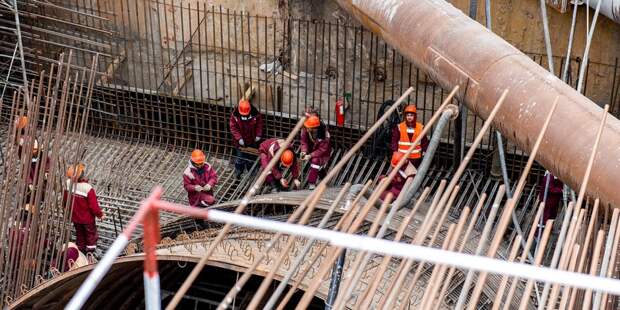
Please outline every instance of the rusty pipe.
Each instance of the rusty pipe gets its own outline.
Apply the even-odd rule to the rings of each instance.
[[[522,149],[528,153],[541,129],[548,111],[555,98],[559,97],[561,108],[557,110],[536,158],[540,163],[573,188],[579,187],[602,115],[600,107],[545,70],[520,51],[445,1],[439,0],[337,0],[340,6],[357,18],[361,23],[377,34],[428,74],[446,90],[460,85],[459,97],[474,113],[486,119],[505,88],[510,90],[506,102],[493,122],[493,126]],[[616,146],[620,140],[620,120],[610,116],[601,141],[599,153],[592,169],[592,177],[587,193],[612,206],[620,206],[620,174],[611,172],[620,169],[620,148]]]

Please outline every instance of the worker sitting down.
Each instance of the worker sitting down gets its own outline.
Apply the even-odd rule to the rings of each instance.
[[[404,110],[404,121],[392,129],[391,148],[392,152],[397,152],[406,153],[413,143],[421,134],[424,127],[421,123],[417,122],[417,109],[415,105],[407,105]],[[408,157],[410,161],[417,169],[422,162],[422,158],[428,146],[429,142],[428,138],[425,135]]]
[[[89,184],[87,179],[84,174],[85,164],[79,164],[70,166],[67,171],[67,187],[64,193],[65,202],[70,197],[70,206],[72,209],[72,216],[71,220],[74,226],[76,235],[76,242],[78,249],[87,255],[95,253],[98,236],[95,220],[96,217],[102,220],[106,217],[100,208],[94,188]]]
[[[325,124],[321,122],[318,116],[311,115],[313,116],[308,117],[304,123],[304,127],[301,132],[301,150],[300,157],[302,160],[311,162],[307,181],[311,190],[315,188],[319,178],[319,176],[324,176],[325,172],[325,167],[329,161],[331,153],[330,135]]]
[[[392,193],[392,201],[396,200],[400,194],[405,184],[409,178],[413,178],[417,172],[414,166],[410,162],[406,162],[400,169],[380,197],[382,201],[387,197],[388,193]],[[391,166],[393,170],[400,160],[404,157],[404,153],[398,152],[394,152],[391,159]],[[380,179],[387,177],[385,176],[381,176]]]
[[[299,177],[299,165],[292,150],[286,149],[280,157],[280,161],[269,171],[265,181],[265,183],[269,185],[272,191],[284,190],[288,190],[291,186],[295,188],[300,188],[301,184]],[[271,138],[264,141],[259,147],[261,169],[263,170],[267,167],[269,163],[274,157],[284,142],[284,140],[275,138]],[[284,177],[287,170],[290,171],[289,179]],[[292,184],[291,184],[290,179],[292,179]]]
[[[258,109],[251,105],[249,101],[245,99],[241,99],[237,108],[233,112],[229,121],[230,130],[233,136],[233,142],[235,146],[235,165],[236,177],[240,178],[243,172],[250,169],[256,157],[253,155],[242,151],[242,148],[257,148],[261,139],[263,126],[263,119]]]
[[[188,165],[183,174],[183,185],[188,194],[188,200],[191,207],[207,207],[212,205],[216,202],[213,193],[214,188],[218,181],[216,172],[209,164],[205,162],[206,156],[201,150],[195,149],[191,154],[191,158]]]

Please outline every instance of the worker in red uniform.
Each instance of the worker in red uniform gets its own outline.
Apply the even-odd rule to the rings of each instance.
[[[330,159],[331,153],[330,135],[325,124],[321,122],[318,116],[313,115],[308,117],[304,123],[304,127],[301,132],[301,150],[300,157],[302,160],[310,162],[310,167],[308,175],[308,185],[311,190],[315,188],[320,174],[325,175],[325,167]]]
[[[14,143],[18,148],[18,156],[21,155],[21,147],[22,147],[24,143],[24,139],[26,128],[28,124],[28,117],[24,116],[19,116],[15,121],[15,129],[16,127],[15,139]]]
[[[245,99],[240,99],[238,106],[233,112],[229,121],[230,130],[233,136],[233,142],[235,146],[235,157],[236,155],[235,164],[236,177],[240,178],[243,172],[250,169],[255,158],[252,154],[242,152],[241,147],[245,147],[258,148],[258,146],[262,136],[263,124],[263,119],[258,109],[251,105],[249,101]]]
[[[32,221],[32,217],[30,214],[30,206],[27,204],[20,210],[11,226],[9,224],[7,243],[9,252],[6,256],[10,257],[14,257],[13,263],[15,267],[19,266],[22,259],[22,253],[28,242],[28,237],[30,233],[30,222]],[[31,265],[31,263],[25,261],[23,266]]]
[[[417,122],[417,109],[415,105],[407,105],[404,110],[405,120],[392,129],[391,148],[392,152],[399,152],[406,153],[409,148],[413,145],[413,143],[419,136],[422,132],[424,127],[421,123]],[[409,160],[417,169],[422,161],[422,157],[428,146],[429,142],[428,138],[424,136],[414,150],[409,156]]]
[[[274,191],[283,190],[287,190],[292,186],[294,188],[301,188],[301,183],[299,179],[299,165],[292,150],[289,148],[282,153],[279,163],[275,165],[268,174],[264,182]],[[265,169],[278,151],[285,140],[274,138],[270,138],[261,143],[259,148],[261,169]],[[289,178],[284,178],[285,173],[288,169],[291,172]]]
[[[87,255],[95,253],[98,236],[95,218],[104,219],[105,215],[100,208],[94,188],[89,183],[84,175],[85,165],[80,163],[79,164],[70,166],[67,171],[67,188],[64,193],[64,199],[71,199],[70,205],[72,209],[72,216],[71,220],[74,226],[76,235],[76,242],[78,249]]]
[[[41,149],[40,151],[38,140],[35,139],[33,142],[31,159],[27,179],[27,184],[28,184],[25,195],[25,201],[28,203],[34,203],[37,193],[37,188],[39,188],[39,184],[41,189],[40,200],[42,203],[45,199],[45,189],[47,185],[48,174],[51,166],[51,159],[47,155],[44,161],[41,160],[42,154]],[[39,183],[39,177],[43,178],[42,183]],[[38,176],[42,173],[40,177]]]
[[[545,201],[545,203],[543,215],[543,228],[548,219],[556,219],[560,203],[563,197],[563,190],[564,186],[563,182],[556,177],[551,173],[547,171],[538,186],[539,194],[539,201]],[[546,201],[544,198],[545,189],[547,185],[547,182],[549,182],[547,190],[547,194]]]
[[[304,114],[306,118],[308,118],[312,116],[315,116],[320,117],[317,109],[313,106],[306,106],[304,110]]]
[[[417,171],[410,162],[406,162],[397,173],[380,197],[384,201],[388,193],[392,193],[392,202],[396,200],[400,194],[408,179],[414,177]],[[398,163],[403,157],[405,153],[398,152],[394,152],[391,159],[391,166],[393,170]],[[380,179],[387,177],[385,176],[381,176]]]
[[[217,174],[215,170],[207,163],[205,161],[205,154],[200,150],[196,149],[192,152],[190,162],[183,174],[183,185],[188,194],[188,198],[189,204],[193,207],[207,207],[212,205],[215,203],[214,192],[214,188],[218,181]]]

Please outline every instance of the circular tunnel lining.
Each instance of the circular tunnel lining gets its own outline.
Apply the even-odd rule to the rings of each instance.
[[[144,309],[143,265],[141,256],[122,259],[114,264],[88,300],[83,309]],[[231,266],[221,266],[207,265],[179,304],[177,309],[215,309],[234,285],[243,272],[243,268],[236,270]],[[94,265],[69,272],[44,284],[28,293],[14,303],[11,308],[16,309],[63,309],[92,269]],[[178,289],[194,267],[195,262],[172,258],[166,259],[159,258],[159,265],[162,306],[167,305]],[[245,309],[264,278],[260,275],[253,275],[234,300],[234,309]],[[310,305],[309,309],[324,309],[324,301],[315,297]],[[298,291],[289,302],[287,308],[293,308],[301,298],[303,291]],[[271,284],[270,289],[274,289],[278,285],[274,279],[275,285]],[[268,292],[265,296],[270,296],[272,292]]]

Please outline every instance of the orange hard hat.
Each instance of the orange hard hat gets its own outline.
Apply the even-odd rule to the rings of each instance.
[[[27,126],[28,122],[28,117],[24,116],[20,116],[20,117],[16,119],[15,124],[16,127],[19,131],[19,129],[23,129]]]
[[[205,163],[205,155],[202,150],[196,149],[192,151],[191,156],[191,160],[194,164],[201,165]]]
[[[285,150],[282,154],[280,158],[280,160],[283,166],[287,167],[287,168],[292,166],[294,159],[294,155],[292,151],[290,150]]]
[[[304,126],[307,128],[316,128],[320,126],[320,120],[318,116],[313,116],[315,115],[308,117],[306,121],[304,122]]]
[[[66,174],[68,178],[73,178],[77,179],[81,177],[83,172],[85,168],[85,165],[82,163],[80,163],[76,165],[71,165],[67,170]]]
[[[407,113],[417,113],[417,109],[415,105],[407,105],[404,110],[405,115]]]
[[[249,101],[245,99],[241,99],[239,102],[238,109],[239,113],[244,116],[246,116],[250,114],[251,110],[251,106]]]
[[[404,157],[405,154],[401,152],[397,151],[395,153],[394,151],[391,160],[391,165],[392,167],[396,167],[396,166],[400,160]]]

